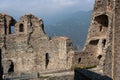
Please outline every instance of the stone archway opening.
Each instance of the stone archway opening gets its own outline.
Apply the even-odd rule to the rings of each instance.
[[[14,72],[14,65],[12,61],[8,70],[8,73],[10,73]]]

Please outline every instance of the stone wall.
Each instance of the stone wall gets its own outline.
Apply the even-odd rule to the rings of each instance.
[[[112,78],[108,77],[108,76],[97,73],[96,73],[92,70],[88,70],[80,69],[76,69],[75,72],[74,80],[112,80]]]
[[[38,72],[48,70],[63,70],[70,69],[72,64],[71,62],[72,60],[72,55],[74,51],[73,50],[73,46],[71,40],[67,37],[64,36],[60,37],[56,37],[52,39],[50,39],[49,35],[48,37],[44,31],[44,27],[42,19],[38,18],[31,14],[26,14],[20,18],[20,19],[17,23],[11,16],[4,14],[0,14],[0,31],[1,29],[0,36],[0,49],[2,50],[1,54],[2,58],[2,64],[4,72],[5,73],[13,72],[18,73],[27,73]]]
[[[19,21],[18,22],[10,16],[5,14],[0,14],[0,52],[1,58],[0,63],[3,63],[0,66],[2,72],[2,66],[3,68],[4,73],[14,72],[21,73],[27,73],[38,72],[48,70],[62,70],[69,69],[72,67],[96,66],[97,64],[97,69],[96,67],[97,73],[93,70],[89,71],[84,70],[80,70],[80,73],[77,74],[82,74],[81,78],[85,78],[83,80],[87,78],[89,80],[108,80],[114,79],[115,80],[119,80],[120,78],[119,76],[120,72],[119,65],[120,67],[119,60],[120,62],[119,53],[119,47],[120,43],[119,36],[120,28],[119,30],[120,17],[119,15],[120,11],[119,0],[95,0],[95,3],[90,26],[88,33],[87,39],[83,50],[81,51],[83,52],[74,52],[72,43],[70,39],[66,37],[62,36],[63,37],[55,37],[51,40],[49,36],[48,37],[44,31],[44,27],[42,19],[38,18],[31,14],[27,14],[21,17]],[[96,73],[99,76],[100,73],[100,78],[98,77],[90,77],[95,75]],[[14,32],[13,33],[12,28],[14,28]],[[90,73],[92,75],[86,75]],[[59,78],[54,78],[57,79]]]
[[[114,53],[113,58],[114,56],[113,61],[114,59],[113,68],[114,66],[113,71],[113,76],[114,80],[119,80],[120,78],[120,68],[119,70],[120,62],[120,36],[119,38],[120,34],[120,4],[119,6],[120,2],[119,0],[117,0],[115,1],[115,5],[114,12],[115,10],[114,19],[114,30],[113,28],[114,32],[113,35],[114,35],[113,39],[114,37],[113,42],[113,48],[114,50],[113,55]]]
[[[87,52],[75,52],[73,59],[73,63],[72,61],[73,65],[72,63],[73,68],[78,68],[76,67],[80,68],[78,67],[83,68],[90,67],[97,66],[98,62],[97,59],[95,62],[95,57],[93,56],[94,55]]]
[[[116,32],[119,32],[118,26],[119,22],[117,24],[116,22],[119,21],[119,15],[117,15],[119,12],[119,6],[116,4],[114,3],[119,3],[119,2],[112,0],[95,0],[94,10],[93,11],[91,21],[90,27],[89,29],[87,38],[83,51],[75,54],[76,55],[74,59],[72,60],[77,61],[79,61],[79,58],[82,58],[80,59],[81,63],[80,64],[78,63],[77,65],[81,67],[81,66],[85,66],[86,64],[88,65],[86,66],[96,65],[97,65],[97,68],[98,72],[96,73],[102,73],[102,74],[107,76],[111,78],[113,78],[114,73],[113,66],[116,63],[113,63],[115,57],[116,61],[114,62],[120,61],[114,56],[119,56],[114,52],[113,45],[117,53],[118,51],[120,49],[115,47],[117,46],[119,41],[117,41],[119,39],[117,39],[119,34]],[[114,16],[116,12],[115,20],[114,21]],[[116,26],[116,27],[114,30],[114,26]],[[112,41],[115,39],[116,41]],[[89,64],[87,63],[91,63],[92,64]],[[113,10],[115,9],[116,11]],[[117,18],[117,21],[116,20]],[[115,24],[117,25],[114,25]],[[118,31],[115,31],[116,30]],[[85,56],[87,57],[84,57]],[[116,71],[116,68],[115,69]]]

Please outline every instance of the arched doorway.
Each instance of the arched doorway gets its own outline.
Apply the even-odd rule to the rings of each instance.
[[[6,73],[13,73],[14,71],[14,64],[12,60],[8,60],[6,64],[6,71],[5,69]]]
[[[14,72],[14,65],[12,61],[8,70],[8,73]]]

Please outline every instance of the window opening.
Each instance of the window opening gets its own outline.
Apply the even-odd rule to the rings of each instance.
[[[93,45],[97,45],[99,41],[100,40],[91,40],[89,44]]]
[[[106,42],[105,38],[102,42],[103,43],[103,47],[105,47],[106,43]]]
[[[100,60],[102,57],[102,55],[98,55],[100,56],[96,57]]]
[[[102,30],[106,28],[104,27],[108,27],[108,22],[109,24],[108,17],[109,16],[102,14],[104,15],[102,15],[95,17],[95,21],[99,24],[99,30],[100,32],[105,30]]]
[[[14,32],[14,26],[9,26],[9,34],[13,34]]]
[[[50,59],[49,53],[46,53],[45,58],[46,56],[46,69],[48,67],[49,61],[49,57]]]
[[[79,64],[81,62],[81,58],[79,58],[78,61]]]
[[[24,25],[22,24],[20,24],[19,28],[19,32],[24,32]]]

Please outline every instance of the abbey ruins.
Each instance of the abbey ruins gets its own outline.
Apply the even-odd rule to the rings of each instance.
[[[82,65],[85,66],[93,65],[93,66],[97,64],[97,72],[95,73],[101,74],[105,76],[109,77],[109,79],[97,79],[100,80],[120,80],[120,68],[119,70],[120,64],[120,41],[119,37],[120,33],[120,0],[95,0],[95,3],[92,15],[92,18],[90,26],[88,33],[88,35],[83,51],[81,52],[76,53],[76,56],[75,61],[80,58],[81,60],[81,64],[78,65],[80,66]],[[80,55],[77,53],[81,53]],[[90,79],[93,80],[95,79]]]
[[[120,48],[120,41],[119,37],[120,33],[119,29],[120,25],[120,4],[119,6],[120,1],[118,0],[95,0],[95,3],[92,16],[90,27],[88,32],[88,36],[83,50],[81,52],[77,52],[73,50],[73,45],[71,41],[68,37],[60,36],[62,37],[54,37],[52,40],[49,36],[48,37],[44,31],[44,25],[42,19],[38,18],[35,16],[31,14],[26,14],[20,18],[18,22],[12,17],[6,14],[0,14],[0,66],[0,70],[1,74],[0,75],[6,74],[11,72],[18,73],[38,73],[47,70],[57,70],[55,71],[62,70],[68,70],[74,67],[74,66],[81,67],[96,66],[96,71],[92,70],[94,72],[108,77],[112,79],[106,79],[104,80],[109,80],[113,79],[114,80],[119,80],[120,78],[120,68],[119,70],[120,62],[120,56],[119,52]],[[10,29],[14,26],[14,32]],[[89,80],[93,80],[95,79],[91,79]],[[82,73],[85,74],[87,73]]]
[[[38,72],[46,70],[59,70],[70,69],[72,62],[71,58],[72,59],[70,55],[73,51],[72,43],[70,39],[66,37],[56,37],[52,39],[48,38],[50,37],[46,35],[44,31],[44,27],[42,19],[36,17],[30,14],[27,14],[21,17],[19,21],[17,23],[11,16],[4,14],[0,14],[0,51],[2,59],[2,63],[3,73],[8,73],[12,72],[17,73],[29,73]],[[11,27],[13,27],[14,25],[14,33],[12,33]]]

